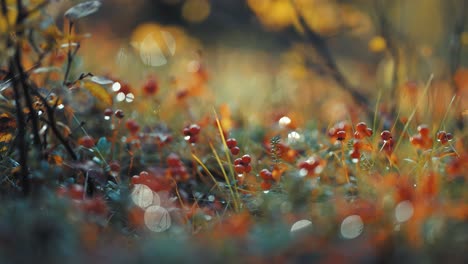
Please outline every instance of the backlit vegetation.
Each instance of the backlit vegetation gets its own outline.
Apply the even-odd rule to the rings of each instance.
[[[448,259],[455,263],[467,262],[468,230],[468,147],[466,121],[468,102],[468,69],[464,67],[466,40],[464,14],[468,7],[465,1],[426,1],[428,8],[440,15],[442,7],[457,10],[449,22],[442,22],[442,15],[433,16],[437,26],[428,30],[420,25],[427,14],[419,15],[403,29],[398,28],[399,8],[419,9],[415,4],[393,1],[247,0],[242,3],[264,32],[293,39],[275,54],[249,47],[243,48],[216,47],[199,40],[183,27],[150,22],[140,23],[126,39],[119,38],[104,25],[90,28],[86,21],[98,15],[107,6],[99,1],[70,2],[41,0],[0,0],[0,169],[0,262],[74,263],[83,261],[113,263],[186,261],[229,262],[313,262],[438,262]],[[181,18],[188,23],[201,24],[215,13],[216,1],[200,0],[170,1],[161,1],[180,6]]]

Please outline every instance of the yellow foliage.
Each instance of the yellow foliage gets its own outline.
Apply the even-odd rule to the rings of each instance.
[[[104,87],[98,84],[87,80],[82,82],[82,87],[86,89],[95,97],[102,103],[107,106],[111,106],[113,102],[113,100],[112,96],[108,93]]]
[[[184,4],[182,8],[182,17],[186,20],[193,23],[199,23],[205,20],[209,15],[211,11],[211,7],[209,2],[207,1],[209,0],[189,0],[184,3]]]
[[[16,9],[9,9],[7,16],[7,17],[0,15],[0,33],[6,33],[8,29],[8,26],[13,26],[17,18],[18,13]]]
[[[461,39],[461,44],[464,45],[468,45],[468,31],[467,33],[466,31],[462,33],[461,36],[460,41]]]
[[[376,53],[381,52],[385,50],[387,46],[386,44],[386,40],[381,36],[375,36],[369,41],[368,46],[369,50],[372,52]]]
[[[256,14],[259,18],[262,23],[267,27],[271,29],[279,30],[291,25],[297,20],[294,7],[292,5],[290,0],[248,0],[247,2],[249,6]]]
[[[298,0],[294,1],[288,0],[247,0],[248,5],[254,12],[265,26],[271,29],[279,30],[292,25],[300,32],[304,31],[302,27],[298,22],[297,11],[303,17],[307,26],[313,30],[321,34],[329,34],[335,32],[341,26],[339,8],[335,1],[309,0]]]
[[[305,21],[308,27],[322,35],[331,34],[337,31],[341,27],[341,23],[338,5],[333,1],[321,1],[317,0],[311,1],[298,1],[299,10]]]

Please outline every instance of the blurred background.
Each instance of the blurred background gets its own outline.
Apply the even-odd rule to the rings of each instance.
[[[345,119],[355,119],[363,116],[362,103],[373,109],[378,102],[383,113],[397,109],[404,118],[414,109],[416,101],[422,100],[416,121],[442,119],[453,96],[459,94],[457,115],[466,109],[466,75],[462,69],[466,61],[466,50],[468,35],[465,31],[467,4],[462,0],[284,0],[105,0],[99,12],[84,20],[78,27],[78,31],[91,33],[92,37],[85,41],[82,52],[87,67],[97,72],[106,72],[134,84],[135,90],[149,75],[156,76],[165,95],[177,94],[193,84],[193,72],[203,71],[208,81],[199,88],[201,112],[226,102],[232,111],[252,122],[259,122],[265,113],[280,111],[296,112],[299,120],[314,118],[329,123]],[[75,1],[59,1],[50,9],[59,15]],[[433,76],[429,93],[423,95],[424,85]],[[367,101],[359,100],[359,95],[365,97]]]

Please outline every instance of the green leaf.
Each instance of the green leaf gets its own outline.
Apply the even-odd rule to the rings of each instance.
[[[107,155],[110,153],[111,143],[105,137],[101,137],[98,141],[96,146],[97,148],[102,154]]]

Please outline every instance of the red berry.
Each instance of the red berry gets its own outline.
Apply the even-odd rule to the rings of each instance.
[[[241,159],[242,159],[242,163],[246,165],[250,163],[251,162],[251,158],[250,155],[246,154],[244,155],[243,155]]]
[[[176,167],[180,165],[180,160],[179,156],[174,153],[170,153],[166,159],[166,161],[169,167]]]
[[[75,200],[79,200],[83,199],[84,191],[84,187],[78,184],[73,184],[70,188],[69,192],[70,198],[74,199]]]
[[[86,148],[90,148],[94,147],[95,143],[94,144],[94,139],[90,136],[85,136],[79,139],[79,144]]]
[[[309,170],[310,168],[310,163],[307,162],[307,161],[303,161],[299,163],[298,162],[298,166],[300,169],[304,169]]]
[[[272,175],[272,173],[267,169],[262,169],[259,174],[262,179],[265,180],[273,180]]]
[[[363,134],[358,131],[357,130],[354,134],[354,138],[357,139],[362,139],[364,137]]]
[[[351,153],[351,155],[350,155],[352,159],[360,159],[360,157],[361,155],[359,150],[358,149],[354,149]]]
[[[242,159],[240,158],[238,158],[234,160],[234,165],[241,165],[242,163]]]
[[[136,175],[134,175],[133,177],[132,175],[131,182],[133,184],[141,184],[141,180],[140,176]]]
[[[346,139],[346,131],[342,130],[340,132],[339,130],[336,134],[337,136],[337,140],[342,141]]]
[[[147,178],[149,175],[150,174],[146,171],[141,171],[139,174],[139,176],[143,178]]]
[[[183,131],[184,136],[190,136],[191,134],[190,135],[190,130],[187,126],[187,128],[184,128]]]
[[[237,147],[234,147],[230,149],[233,156],[234,155],[235,156],[239,154],[240,150],[239,147],[235,146]]]
[[[104,115],[108,117],[109,117],[113,114],[113,110],[109,108],[107,108],[106,110],[105,108]]]
[[[226,140],[226,143],[229,149],[231,149],[237,146],[237,142],[236,139],[232,138],[230,138]]]
[[[188,142],[192,144],[195,144],[198,140],[198,136],[196,135],[193,135],[189,136]]]
[[[249,163],[246,167],[245,165],[245,173],[250,173],[252,169],[252,167]]]
[[[418,131],[423,138],[425,138],[429,137],[430,132],[428,127],[426,126],[428,125],[421,125],[417,127]]]
[[[421,136],[422,135],[414,135],[416,136],[412,136],[410,139],[411,144],[412,144],[416,146],[422,146],[423,144],[423,140]]]
[[[165,140],[164,138],[164,143],[167,143],[165,144],[170,143],[171,143],[173,139],[174,138],[170,135],[166,135]]]
[[[270,190],[272,185],[271,181],[262,181],[261,186],[262,190],[266,191]]]
[[[143,89],[144,94],[149,95],[154,95],[158,90],[158,84],[154,78],[151,78],[144,84]]]
[[[124,113],[123,110],[119,109],[117,110],[116,110],[114,114],[117,118],[122,119],[124,117]]]
[[[191,126],[190,124],[189,131],[191,135],[195,135],[199,134],[200,130],[200,126],[196,124],[192,124]]]
[[[449,141],[453,140],[453,135],[451,133],[447,133],[446,136],[447,140]]]
[[[128,119],[125,124],[127,129],[128,129],[131,134],[135,134],[139,131],[140,127],[138,123],[134,120],[132,119]]]
[[[392,136],[390,132],[391,131],[385,130],[381,133],[381,138],[382,140],[387,141],[393,138],[392,137]]]
[[[360,149],[363,145],[362,141],[358,140],[356,140],[355,142],[354,140],[353,147],[355,149]]]
[[[121,168],[120,164],[116,161],[113,161],[109,163],[110,170],[114,172],[119,172]]]
[[[356,125],[356,130],[361,133],[364,134],[366,134],[367,126],[365,122],[361,122]]]
[[[245,167],[242,165],[236,165],[235,164],[234,169],[237,174],[241,174],[245,172]]]
[[[121,86],[119,90],[117,91],[120,92],[121,92],[125,94],[126,95],[130,93],[131,93],[131,88],[129,84],[125,82],[121,82],[121,84],[120,82]]]
[[[373,135],[373,130],[371,128],[367,128],[366,130],[366,134],[368,138],[369,137]]]

